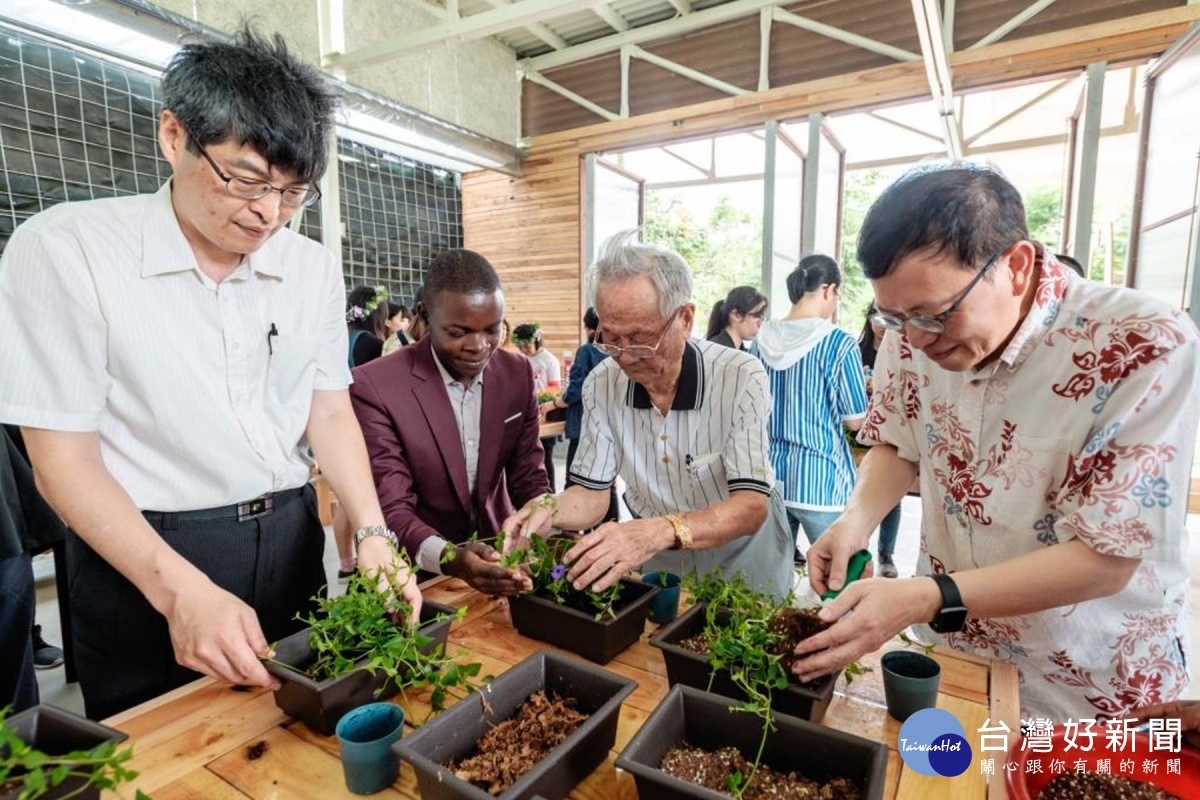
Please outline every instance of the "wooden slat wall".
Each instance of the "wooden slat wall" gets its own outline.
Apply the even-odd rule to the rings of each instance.
[[[463,202],[464,246],[484,254],[498,270],[505,285],[506,317],[512,326],[537,320],[543,326],[545,346],[561,360],[564,349],[573,353],[580,340],[582,310],[580,306],[581,246],[581,162],[574,146],[544,148],[523,163],[523,176],[519,178],[486,171],[463,175]]]
[[[857,72],[534,137],[520,179],[484,171],[463,176],[465,246],[482,252],[496,265],[505,283],[510,323],[539,320],[545,328],[547,346],[560,358],[564,349],[574,350],[580,335],[582,258],[581,161],[586,153],[610,151],[753,127],[774,119],[796,119],[811,113],[875,106],[927,96],[928,86],[922,63],[908,62]],[[950,55],[956,88],[978,87],[1079,69],[1096,60],[1124,61],[1160,55],[1200,18],[1200,5],[1192,5],[1008,41]]]

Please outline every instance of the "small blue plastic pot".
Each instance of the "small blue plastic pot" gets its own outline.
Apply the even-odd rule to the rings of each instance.
[[[643,575],[642,582],[660,589],[651,599],[648,616],[650,621],[660,625],[671,622],[677,617],[679,605],[681,577],[675,574],[671,573],[650,572]]]
[[[404,716],[403,709],[393,703],[377,702],[361,706],[345,714],[337,724],[335,732],[339,743],[345,780],[348,789],[355,794],[373,794],[391,785],[397,778],[400,762],[390,746],[401,738]]]

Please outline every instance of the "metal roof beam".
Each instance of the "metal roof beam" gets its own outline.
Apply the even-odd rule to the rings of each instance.
[[[1000,40],[1010,32],[1042,11],[1056,1],[1054,0],[1038,0],[1033,3],[966,49],[974,49],[986,46]]]
[[[595,14],[616,31],[623,32],[630,30],[631,26],[624,18],[613,9],[606,4],[601,4],[592,9]]]
[[[621,49],[632,56],[702,84],[731,95],[747,94],[747,90],[720,80],[707,74],[649,52],[635,45],[628,45]]]
[[[957,160],[963,158],[964,150],[958,108],[954,101],[952,78],[948,57],[944,44],[940,10],[936,0],[912,0],[912,6],[923,57],[926,74],[931,94],[942,124],[947,151],[950,158]]]
[[[620,116],[555,82],[535,71],[526,70],[521,73],[523,78],[546,88],[552,91],[603,118],[610,121],[620,119]]]
[[[921,55],[823,23],[787,11],[781,8],[775,7],[772,13],[774,19],[823,36],[901,61],[916,61],[921,59]]]
[[[618,50],[624,45],[677,36],[695,30],[739,18],[763,8],[781,4],[789,0],[736,0],[698,11],[691,14],[640,27],[573,46],[565,50],[523,60],[529,67],[538,71],[544,71]]]
[[[384,62],[406,53],[422,50],[443,41],[466,41],[485,37],[555,16],[577,11],[581,5],[588,5],[588,0],[520,0],[515,3],[455,20],[441,23],[376,42],[344,54],[332,54],[326,61],[326,66],[357,67]]]
[[[569,47],[569,43],[542,23],[532,23],[523,27],[526,31],[556,50],[562,50]],[[511,0],[484,0],[493,8],[505,7],[511,4]]]

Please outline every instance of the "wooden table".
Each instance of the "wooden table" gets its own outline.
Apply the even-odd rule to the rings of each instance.
[[[335,737],[318,736],[277,710],[271,693],[202,679],[105,721],[130,735],[135,754],[129,766],[141,772],[134,785],[158,800],[268,800],[353,798],[344,785]],[[980,754],[975,752],[971,769],[954,779],[923,777],[904,766],[895,747],[900,724],[886,715],[878,666],[880,652],[865,660],[876,669],[845,687],[841,682],[822,724],[888,744],[887,800],[985,799],[1004,800],[1002,754],[995,753],[998,775],[989,787],[979,768]],[[423,586],[426,598],[468,610],[467,617],[450,632],[451,648],[468,651],[460,660],[482,662],[484,674],[496,675],[545,645],[518,635],[508,622],[504,601],[488,599],[455,579],[439,578]],[[605,668],[638,681],[638,687],[622,706],[616,741],[608,759],[568,796],[574,800],[635,800],[637,793],[631,776],[615,771],[613,761],[668,689],[662,657],[644,638],[618,656]],[[1019,724],[1016,670],[1011,665],[937,651],[943,671],[938,705],[961,719],[973,749],[979,744],[977,732],[987,719],[1002,720],[1015,732]],[[418,798],[414,771],[403,763],[398,781],[379,798]],[[421,720],[428,712],[427,693],[396,700],[406,708],[407,718]],[[265,743],[261,756],[252,758],[249,749]]]

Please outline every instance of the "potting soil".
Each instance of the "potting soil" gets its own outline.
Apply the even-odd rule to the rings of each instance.
[[[1038,794],[1038,800],[1179,800],[1176,796],[1169,793],[1154,785],[1132,780],[1122,776],[1089,772],[1066,772],[1052,779]]]
[[[686,744],[668,750],[658,768],[672,776],[732,797],[736,796],[730,790],[729,778],[738,773],[745,779],[751,775],[752,765],[736,747],[725,747],[711,751]],[[861,800],[863,795],[858,785],[848,778],[835,777],[823,782],[804,777],[795,772],[781,773],[761,764],[742,796],[744,800]]]

